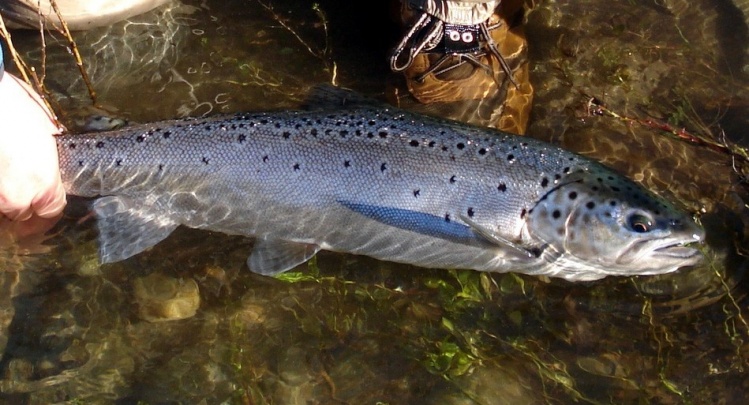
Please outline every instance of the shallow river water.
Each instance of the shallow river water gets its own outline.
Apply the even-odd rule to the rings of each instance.
[[[0,242],[0,403],[24,403],[453,404],[564,404],[569,403],[742,404],[749,389],[749,301],[747,297],[747,161],[749,105],[749,2],[727,0],[546,0],[530,4],[526,24],[535,97],[528,134],[605,162],[698,215],[708,233],[707,260],[699,267],[657,277],[613,278],[578,284],[519,275],[424,269],[351,255],[322,252],[315,259],[276,279],[255,275],[245,265],[253,240],[181,228],[157,247],[121,263],[99,266],[96,255],[96,231],[85,200],[72,199],[63,218],[44,241]],[[101,106],[110,114],[135,122],[229,112],[296,108],[313,85],[333,82],[381,99],[391,78],[385,55],[399,35],[391,8],[384,2],[262,0],[184,1],[106,28],[74,34]],[[45,82],[67,123],[92,114],[91,101],[63,40],[47,35]],[[13,32],[14,45],[38,67],[42,56],[38,32]]]

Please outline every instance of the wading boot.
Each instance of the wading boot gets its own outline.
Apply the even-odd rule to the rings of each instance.
[[[493,127],[509,132],[523,134],[527,125],[534,91],[529,80],[529,66],[527,56],[527,43],[522,27],[525,11],[524,0],[466,1],[432,0],[401,0],[399,15],[406,30],[389,57],[392,71],[401,73],[388,88],[388,96],[391,103],[428,114],[450,118],[479,125]]]

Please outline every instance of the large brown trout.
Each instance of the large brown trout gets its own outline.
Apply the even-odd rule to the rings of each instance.
[[[383,106],[342,102],[345,106],[314,111],[286,111],[160,122],[100,133],[57,137],[63,181],[69,194],[92,197],[100,234],[100,258],[105,263],[127,259],[166,238],[179,225],[257,238],[247,264],[253,272],[274,275],[306,261],[321,249],[358,254],[430,268],[458,268],[555,276],[575,281],[599,279],[607,275],[638,275],[667,273],[698,262],[703,256],[689,244],[704,241],[704,232],[691,216],[619,174],[587,158],[533,139],[413,114]]]

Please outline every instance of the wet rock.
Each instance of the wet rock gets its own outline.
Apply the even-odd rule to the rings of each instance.
[[[540,404],[545,402],[531,382],[531,376],[522,374],[523,366],[518,364],[507,364],[496,367],[478,367],[472,373],[454,379],[454,386],[447,389],[438,391],[428,399],[426,403],[453,405],[478,405]]]
[[[135,297],[139,307],[139,314],[140,318],[150,322],[162,322],[189,318],[194,316],[200,304],[199,290],[196,282],[191,279],[181,279],[173,278],[160,274],[154,273],[135,280],[133,284]]]

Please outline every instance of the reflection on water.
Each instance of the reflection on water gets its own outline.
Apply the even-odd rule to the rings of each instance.
[[[641,123],[650,118],[693,133],[727,138],[746,146],[747,24],[745,1],[606,1],[540,1],[527,18],[536,98],[529,134],[599,159],[701,214],[710,243],[706,265],[665,276],[607,280],[577,285],[516,275],[422,269],[355,256],[326,253],[277,280],[258,276],[244,268],[251,240],[183,229],[152,250],[124,262],[101,267],[97,264],[95,235],[85,201],[73,200],[47,243],[53,250],[40,252],[34,240],[15,243],[2,239],[0,293],[0,392],[7,403],[93,402],[278,403],[444,403],[449,404],[582,403],[742,403],[748,384],[745,262],[746,187],[739,175],[745,165],[727,155],[683,142]],[[385,5],[357,11],[356,2],[322,1],[317,12],[310,3],[281,0],[259,2],[235,1],[174,4],[106,29],[76,34],[102,104],[137,122],[185,115],[294,107],[310,86],[336,78],[341,84],[375,96],[382,93],[387,76],[385,53],[395,34],[384,33],[375,40],[366,32],[395,31]],[[70,113],[86,105],[86,93],[66,52],[48,37],[47,83]],[[588,102],[592,97],[628,120],[589,113]],[[36,33],[16,34],[17,45],[38,56]]]

